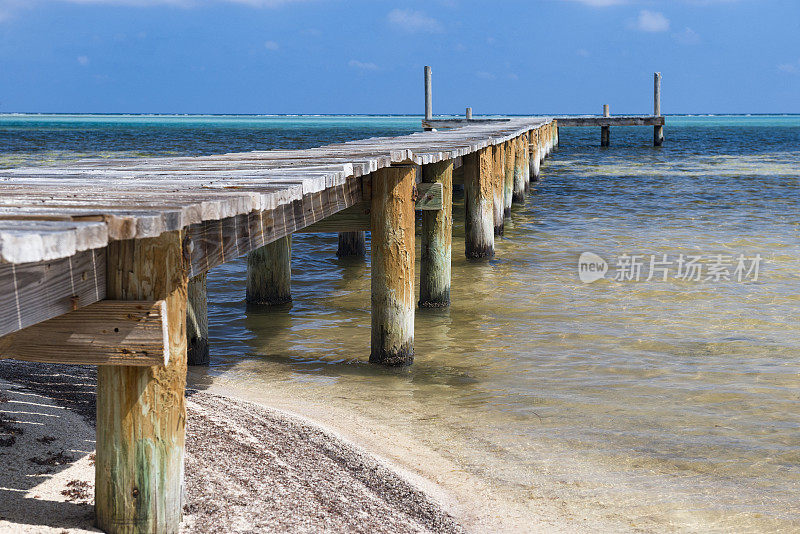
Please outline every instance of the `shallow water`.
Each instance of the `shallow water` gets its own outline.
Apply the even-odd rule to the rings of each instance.
[[[337,260],[335,235],[297,235],[293,242],[293,304],[271,310],[248,308],[243,304],[245,267],[241,260],[217,268],[208,275],[212,365],[202,382],[217,381],[256,399],[280,399],[286,407],[329,406],[332,413],[351,413],[361,426],[404,437],[439,454],[519,504],[544,496],[560,503],[561,513],[575,521],[612,521],[622,529],[762,532],[800,530],[800,357],[800,209],[800,116],[786,117],[669,117],[664,148],[653,148],[650,128],[612,128],[612,147],[600,149],[597,129],[561,129],[561,146],[547,162],[525,205],[514,209],[492,262],[468,262],[463,255],[463,197],[456,197],[451,309],[417,311],[415,334],[416,361],[411,368],[390,370],[366,364],[369,344],[369,260]],[[273,118],[257,117],[0,117],[0,164],[50,163],[93,154],[188,154],[315,145],[374,135],[396,135],[416,130],[418,117]],[[606,278],[585,285],[578,277],[578,258],[582,252],[595,252],[610,264]],[[640,280],[613,281],[621,255],[639,255],[643,263]],[[702,281],[677,279],[679,255],[703,257]],[[705,280],[716,255],[730,256],[729,280]],[[660,261],[665,253],[670,262],[667,282],[658,274],[647,282],[651,256]],[[749,262],[760,254],[759,277],[743,272],[739,282],[735,269],[739,255]]]

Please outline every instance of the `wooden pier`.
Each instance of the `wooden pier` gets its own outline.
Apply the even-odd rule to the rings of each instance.
[[[277,150],[195,157],[86,160],[66,167],[18,168],[0,172],[0,358],[98,366],[96,486],[96,526],[109,533],[177,533],[182,511],[185,416],[184,393],[187,363],[208,363],[205,273],[219,265],[248,254],[247,300],[257,305],[274,305],[291,300],[291,234],[297,232],[340,232],[339,255],[364,254],[364,231],[371,231],[371,347],[363,350],[372,363],[407,366],[413,360],[415,307],[447,307],[450,302],[450,265],[453,215],[453,182],[465,184],[466,255],[471,258],[493,257],[495,240],[514,205],[523,202],[531,181],[538,179],[540,163],[558,142],[557,121],[551,118],[516,118],[503,121],[475,121],[452,130],[423,132],[401,137],[368,139],[304,150]],[[422,211],[420,301],[415,303],[415,210]]]

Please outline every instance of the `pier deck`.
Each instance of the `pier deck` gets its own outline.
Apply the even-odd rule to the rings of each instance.
[[[453,171],[456,166],[465,190],[466,255],[477,259],[494,255],[494,236],[500,233],[513,204],[523,201],[530,182],[538,177],[539,164],[559,140],[553,118],[516,118],[505,121],[479,122],[448,131],[422,132],[400,137],[366,139],[305,150],[277,150],[194,157],[83,160],[65,167],[13,168],[0,172],[0,358],[98,366],[95,508],[97,526],[106,532],[177,532],[182,510],[185,421],[184,393],[187,363],[204,361],[194,351],[207,350],[205,272],[248,253],[248,302],[271,304],[290,300],[291,234],[298,231],[343,232],[354,249],[363,251],[363,230],[371,230],[371,362],[387,365],[409,365],[413,357],[416,210],[422,210],[420,307],[449,306]]]

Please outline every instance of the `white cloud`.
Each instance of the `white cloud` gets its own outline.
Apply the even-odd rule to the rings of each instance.
[[[361,70],[378,70],[378,66],[374,63],[368,62],[363,62],[353,59],[348,62],[349,67]]]
[[[426,15],[420,11],[409,10],[393,9],[387,16],[388,21],[394,25],[405,31],[412,32],[440,33],[444,29],[439,21]]]
[[[777,67],[780,71],[792,74],[796,74],[800,73],[800,58],[797,61],[789,63],[779,64]]]
[[[687,26],[682,32],[672,34],[673,39],[677,42],[684,45],[695,45],[700,43],[701,41],[699,34]]]
[[[279,49],[279,45],[277,42],[269,40],[264,42],[264,47],[268,50],[277,50]]]
[[[635,26],[636,29],[645,32],[664,32],[669,29],[670,21],[660,12],[655,12],[647,10],[641,10],[637,19]]]
[[[90,61],[88,57],[86,56],[79,56],[76,58],[78,63],[82,66],[86,66],[88,65]]]

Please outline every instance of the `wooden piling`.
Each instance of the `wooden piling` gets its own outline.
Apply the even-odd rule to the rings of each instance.
[[[208,336],[207,291],[207,273],[203,273],[189,280],[188,287],[187,317],[186,321],[187,327],[187,357],[189,365],[208,365],[210,360]]]
[[[515,155],[513,177],[513,184],[512,201],[515,203],[524,203],[526,186],[527,160],[524,155],[527,149],[525,142],[526,136],[520,136],[514,140]]]
[[[659,117],[661,116],[661,73],[657,71],[654,75],[654,116]],[[662,146],[664,140],[663,129],[663,125],[656,125],[654,128],[654,146]]]
[[[338,235],[338,242],[337,257],[349,257],[354,256],[361,257],[366,255],[365,231],[353,231],[351,232],[340,232]]]
[[[441,183],[443,187],[443,209],[422,212],[420,286],[420,295],[419,306],[424,308],[447,307],[450,303],[451,258],[452,223],[452,187],[453,159],[422,166],[422,183]]]
[[[139,367],[125,366],[98,366],[97,383],[97,431],[95,469],[95,507],[97,528],[110,533],[177,533],[181,522],[185,428],[186,415],[184,398],[187,364],[186,318],[188,277],[182,249],[182,232],[173,231],[154,238],[110,242],[107,251],[107,297],[120,300],[164,299],[167,305],[169,360],[166,366]]]
[[[465,198],[465,253],[468,258],[482,258],[494,256],[493,176],[493,147],[489,146],[478,151],[463,156],[462,162]]]
[[[502,235],[504,231],[504,194],[505,172],[505,155],[504,144],[502,143],[493,146],[493,209],[494,231],[495,235]]]
[[[472,109],[471,107],[467,107],[466,109],[466,113],[465,115],[467,120],[471,120],[472,118]]]
[[[530,182],[536,182],[539,180],[540,168],[540,143],[539,139],[540,133],[539,128],[530,132],[531,139],[529,148],[530,158],[529,164]]]
[[[432,85],[431,66],[425,66],[424,69],[425,97],[425,120],[432,120]]]
[[[407,365],[413,362],[415,251],[415,222],[413,193],[416,167],[412,165],[387,167],[372,173],[371,214],[371,319],[372,325],[370,362],[393,366]]]
[[[606,147],[610,146],[610,126],[601,126],[601,147]],[[603,117],[610,117],[610,112],[609,105],[605,104],[603,107]]]
[[[504,217],[510,217],[513,198],[514,182],[515,178],[516,156],[516,139],[503,143],[505,157],[504,160],[504,173],[503,196],[503,202],[504,208],[503,213]]]
[[[261,305],[277,305],[291,302],[291,236],[285,236],[248,254],[247,263],[247,275],[246,298],[247,303]]]

